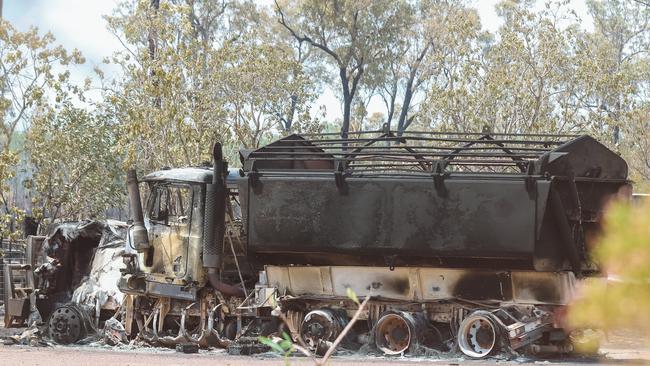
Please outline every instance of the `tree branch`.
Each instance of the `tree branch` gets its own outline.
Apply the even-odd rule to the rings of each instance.
[[[276,0],[275,2],[276,8],[280,16],[279,23],[290,32],[293,37],[300,42],[307,42],[313,46],[320,49],[328,54],[336,60],[340,67],[344,67],[342,63],[338,54],[337,54],[323,43],[316,42],[310,37],[306,35],[301,36],[297,34],[298,33],[286,23],[285,16],[281,8]]]

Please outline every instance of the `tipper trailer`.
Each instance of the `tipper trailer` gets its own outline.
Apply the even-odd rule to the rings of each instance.
[[[128,186],[134,215],[125,250],[125,268],[119,288],[127,294],[125,324],[127,332],[161,344],[193,343],[231,347],[257,336],[285,331],[318,354],[327,351],[360,306],[347,295],[370,299],[341,346],[355,349],[367,343],[386,354],[399,354],[429,347],[441,351],[458,350],[469,357],[480,358],[502,351],[541,353],[569,352],[572,348],[569,330],[564,328],[563,315],[581,279],[601,274],[591,257],[607,202],[631,196],[625,160],[589,136],[555,135],[411,132],[398,135],[392,132],[360,132],[343,139],[335,135],[290,135],[253,151],[240,151],[241,169],[228,169],[219,144],[214,145],[214,166],[160,170],[138,180],[134,171],[129,172]],[[146,183],[149,195],[141,202],[140,182]]]

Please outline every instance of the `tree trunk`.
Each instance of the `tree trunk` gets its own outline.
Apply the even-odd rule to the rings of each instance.
[[[349,127],[350,125],[351,109],[352,99],[353,97],[350,92],[349,83],[349,78],[347,77],[346,68],[340,68],[340,76],[342,84],[343,94],[343,102],[344,106],[343,115],[343,120],[341,130],[341,138],[345,139],[348,138]]]
[[[149,30],[148,37],[148,47],[150,58],[152,62],[155,58],[156,52],[156,30],[152,24]],[[150,0],[150,6],[156,14],[158,12],[160,3],[159,0]],[[158,86],[158,82],[155,78],[156,76],[155,69],[152,67],[150,70],[150,74],[152,78],[154,78],[153,82],[156,87]],[[153,105],[158,108],[160,108],[162,103],[160,98],[162,97],[158,96],[153,100]]]
[[[407,129],[413,120],[413,117],[407,119],[408,114],[414,91],[421,83],[421,80],[414,86],[416,75],[422,61],[433,44],[429,41],[426,46],[420,53],[414,65],[410,67],[409,76],[406,87],[405,94],[398,122],[398,127],[397,136],[402,136],[403,132]]]
[[[413,92],[411,88],[407,88],[405,92],[404,100],[398,121],[398,127],[397,136],[401,136],[408,126],[406,123],[408,111],[410,107],[410,103],[412,98]]]
[[[285,121],[285,130],[288,134],[291,131],[292,127],[296,109],[297,107],[297,101],[298,97],[295,95],[291,95],[290,100],[291,98],[291,104],[290,109],[288,113],[288,115]]]
[[[153,60],[155,58],[156,46],[156,42],[155,37],[156,31],[153,26],[152,26],[150,30],[149,29],[148,40],[148,46],[150,58]],[[158,0],[151,0],[150,2],[150,6],[156,13],[159,9],[160,1]]]

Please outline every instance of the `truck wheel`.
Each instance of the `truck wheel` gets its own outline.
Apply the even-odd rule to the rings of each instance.
[[[462,353],[472,358],[484,358],[496,351],[499,347],[499,331],[494,321],[487,315],[479,313],[473,313],[464,319],[460,324],[457,339],[458,346]]]

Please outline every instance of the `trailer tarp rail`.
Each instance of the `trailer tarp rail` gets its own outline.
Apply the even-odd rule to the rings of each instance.
[[[257,172],[306,171],[313,173],[335,171],[355,176],[377,176],[449,174],[496,174],[539,175],[559,173],[548,169],[552,162],[577,150],[584,154],[585,148],[597,154],[591,159],[600,166],[590,172],[578,167],[572,167],[572,175],[577,176],[624,178],[627,174],[627,168],[620,158],[589,136],[562,134],[464,133],[411,131],[399,135],[394,131],[365,131],[350,133],[351,137],[342,138],[334,134],[291,135],[242,156],[244,170]],[[602,154],[608,155],[606,161],[614,161],[617,167],[611,167],[615,172],[602,166]],[[584,155],[581,159],[583,164],[591,158]]]

